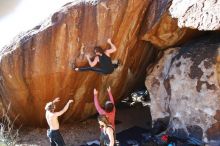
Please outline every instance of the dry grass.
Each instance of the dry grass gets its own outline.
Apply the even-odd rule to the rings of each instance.
[[[10,119],[8,115],[8,113],[10,109],[10,104],[6,110],[3,110],[3,112],[2,116],[0,120],[0,145],[2,146],[6,145],[4,146],[13,146],[17,143],[19,134],[19,127],[17,130],[14,126],[14,122],[16,121],[17,117],[13,120]]]

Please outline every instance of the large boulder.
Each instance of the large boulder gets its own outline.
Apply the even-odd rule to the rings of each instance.
[[[172,18],[172,17],[169,12],[169,8],[171,4],[171,0],[165,0],[161,1],[152,1],[150,8],[148,9],[143,22],[142,25],[142,29],[141,36],[142,40],[148,41],[152,43],[155,46],[160,49],[164,49],[184,43],[196,36],[201,35],[202,32],[199,32],[198,30],[187,28],[181,28],[178,26],[177,19]]]
[[[169,10],[173,18],[177,18],[178,22],[178,26],[181,28],[185,27],[189,27],[194,29],[203,30],[219,30],[220,28],[220,0],[173,0]]]
[[[18,36],[10,45],[3,48],[0,54],[0,81],[1,109],[6,107],[11,103],[11,108],[9,114],[12,118],[18,116],[18,121],[24,125],[40,126],[45,124],[44,108],[46,103],[59,95],[61,101],[58,105],[57,110],[61,109],[70,98],[76,100],[61,120],[76,121],[82,120],[90,116],[96,112],[93,102],[93,88],[98,88],[100,103],[104,103],[107,98],[106,88],[111,85],[112,91],[116,101],[117,101],[134,86],[138,80],[144,76],[145,69],[147,65],[156,52],[149,43],[139,40],[138,35],[145,12],[150,4],[150,0],[139,0],[135,1],[127,0],[103,0],[97,3],[80,3],[74,2],[66,5],[59,11],[55,13],[45,21],[33,29]],[[93,47],[97,46],[101,46],[105,49],[109,47],[106,42],[108,38],[112,38],[113,43],[117,46],[117,51],[112,55],[112,59],[117,59],[121,62],[119,68],[110,75],[102,75],[92,72],[85,72],[81,73],[73,71],[70,64],[73,62],[80,66],[88,65],[85,58],[85,54],[89,54],[94,57]]]
[[[148,72],[145,84],[149,91],[151,99],[151,111],[152,119],[155,120],[159,118],[170,117],[170,122],[176,128],[180,128],[197,125],[203,129],[203,138],[208,141],[213,140],[220,139],[220,119],[219,115],[220,106],[219,65],[220,34],[210,36],[205,36],[192,41],[178,48],[171,48],[165,51],[163,56],[155,66],[153,69],[148,69]],[[176,126],[172,119],[178,119],[179,123]]]

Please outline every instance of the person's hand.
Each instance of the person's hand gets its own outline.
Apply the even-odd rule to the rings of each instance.
[[[84,50],[85,47],[83,43],[82,44],[80,50],[80,54],[83,55],[85,53]]]
[[[60,98],[58,97],[53,100],[54,104],[55,102],[59,102],[60,100]]]
[[[85,46],[82,42],[81,47],[81,49],[85,48]]]
[[[97,95],[98,93],[98,92],[94,87],[94,95]]]
[[[69,104],[73,102],[73,100],[69,100],[68,102]]]
[[[111,87],[109,86],[107,89],[108,93],[109,92],[111,91]]]
[[[106,41],[110,44],[112,43],[110,38]]]
[[[87,59],[90,59],[90,55],[88,54],[85,55]]]

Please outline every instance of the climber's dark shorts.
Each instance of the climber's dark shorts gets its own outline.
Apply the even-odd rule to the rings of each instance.
[[[51,146],[65,146],[65,143],[62,136],[59,131],[60,130],[48,130],[47,135],[49,137]]]

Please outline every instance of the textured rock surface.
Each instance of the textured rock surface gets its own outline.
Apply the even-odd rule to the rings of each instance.
[[[146,42],[138,40],[138,34],[145,10],[148,8],[149,0],[140,0],[136,1],[128,0],[114,0],[106,1],[102,0],[98,5],[93,5],[85,3],[75,4],[68,4],[61,10],[48,19],[42,24],[37,26],[32,30],[21,35],[15,39],[11,46],[5,47],[1,52],[0,66],[1,82],[0,81],[1,98],[4,108],[11,102],[12,111],[10,113],[11,117],[19,115],[20,122],[24,125],[43,125],[45,122],[44,111],[44,107],[47,102],[53,99],[53,97],[59,96],[61,99],[58,109],[64,106],[67,100],[71,98],[76,99],[68,112],[64,115],[63,120],[76,121],[84,119],[96,112],[93,102],[93,88],[95,87],[100,91],[99,95],[101,104],[107,99],[106,89],[110,84],[114,96],[118,99],[133,87],[138,79],[143,76],[146,66],[154,55],[155,50]],[[109,47],[106,42],[110,37],[118,49],[112,58],[120,60],[121,65],[113,74],[106,76],[101,75],[91,72],[80,73],[72,71],[69,65],[74,60],[78,66],[87,65],[84,54],[88,53],[93,56],[92,48],[97,45],[101,46],[105,48]],[[81,48],[84,44],[85,48]]]
[[[197,30],[193,30],[188,28],[179,28],[177,22],[177,20],[172,18],[168,11],[170,11],[168,9],[170,5],[170,1],[168,0],[164,0],[162,1],[153,1],[144,19],[145,19],[142,26],[143,31],[142,32],[142,39],[150,42],[161,49],[167,48],[176,45],[178,45],[189,40],[195,36],[200,34]]]
[[[178,26],[183,27],[188,27],[201,30],[219,30],[220,28],[220,0],[173,0],[172,3],[171,7],[169,9],[172,16],[173,17],[178,19]]]
[[[180,48],[173,48],[165,51],[164,55],[154,67],[151,73],[149,72],[146,79],[146,85],[150,93],[151,99],[151,109],[152,119],[162,118],[166,116],[170,116],[171,120],[175,117],[181,121],[181,125],[174,125],[179,128],[191,125],[196,125],[200,126],[203,130],[204,134],[204,138],[208,137],[210,141],[220,134],[219,121],[220,98],[219,75],[219,56],[220,44],[219,35],[214,36],[208,36],[204,38],[200,38],[189,43],[185,45]]]

